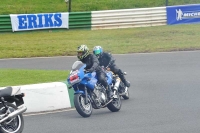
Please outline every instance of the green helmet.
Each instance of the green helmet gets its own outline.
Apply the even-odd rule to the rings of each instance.
[[[89,48],[85,45],[84,44],[80,46],[77,48],[77,55],[78,59],[82,60],[82,59],[86,58],[89,54]]]
[[[95,46],[93,49],[93,54],[99,58],[99,56],[100,58],[103,52],[103,48],[100,46]]]

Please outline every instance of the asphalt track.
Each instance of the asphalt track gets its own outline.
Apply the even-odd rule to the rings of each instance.
[[[191,52],[181,52],[141,54],[118,55],[114,55],[117,61],[118,66],[128,73],[127,78],[131,83],[130,93],[131,95],[128,101],[122,100],[122,107],[120,111],[115,113],[110,112],[107,108],[97,110],[93,110],[93,114],[88,118],[82,118],[74,109],[55,113],[25,116],[25,124],[24,133],[95,133],[171,133],[200,133],[200,57],[200,51],[195,51]],[[20,59],[16,59],[0,60],[0,68],[15,68],[38,69],[56,69],[61,70],[70,69],[71,65],[77,59],[74,57],[57,57],[53,58],[42,58]]]

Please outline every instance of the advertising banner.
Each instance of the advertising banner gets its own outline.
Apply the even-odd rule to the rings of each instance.
[[[12,14],[10,15],[12,27],[13,32],[16,31],[34,30],[43,29],[61,28],[68,28],[69,26],[69,14],[68,12],[66,13],[50,13],[32,14]]]
[[[167,7],[167,24],[169,25],[178,24],[195,23],[200,23],[200,4],[194,4],[196,5],[191,5],[175,6],[171,6]]]

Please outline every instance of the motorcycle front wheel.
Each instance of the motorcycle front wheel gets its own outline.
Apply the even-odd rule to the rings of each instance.
[[[16,117],[9,119],[5,121],[0,124],[0,133],[22,133],[22,132],[24,128],[24,120],[22,114],[18,115]],[[10,103],[5,103],[8,107],[10,112],[15,112],[13,111],[17,110],[17,107],[14,105]],[[6,112],[6,111],[5,107],[1,104],[0,107],[1,116],[4,113],[2,112]]]
[[[88,99],[88,103],[85,103],[85,97],[86,99],[85,95],[81,94],[75,94],[74,97],[74,104],[77,111],[82,117],[89,117],[92,113],[93,110],[91,102],[89,98]]]

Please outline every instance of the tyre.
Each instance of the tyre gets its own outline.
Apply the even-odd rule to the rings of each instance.
[[[88,97],[88,102],[89,103],[85,104],[85,95],[79,94],[75,94],[74,97],[74,104],[77,111],[82,117],[89,117],[92,113],[93,110],[91,102],[89,98]]]
[[[122,101],[121,103],[121,98],[117,92],[116,96],[117,94],[117,98],[113,99],[113,101],[107,105],[107,107],[110,111],[115,112],[119,111],[121,109]]]
[[[0,129],[0,133],[22,133],[22,132],[24,128],[24,120],[22,114],[19,115],[13,118],[9,119],[2,123],[1,122]],[[17,107],[14,105],[10,103],[5,103],[8,107],[10,112],[15,112],[13,111],[17,110]],[[5,108],[1,103],[0,108],[1,112],[5,112]]]
[[[129,90],[128,87],[124,95],[121,96],[126,100],[130,99],[129,98],[130,93],[129,95]]]

